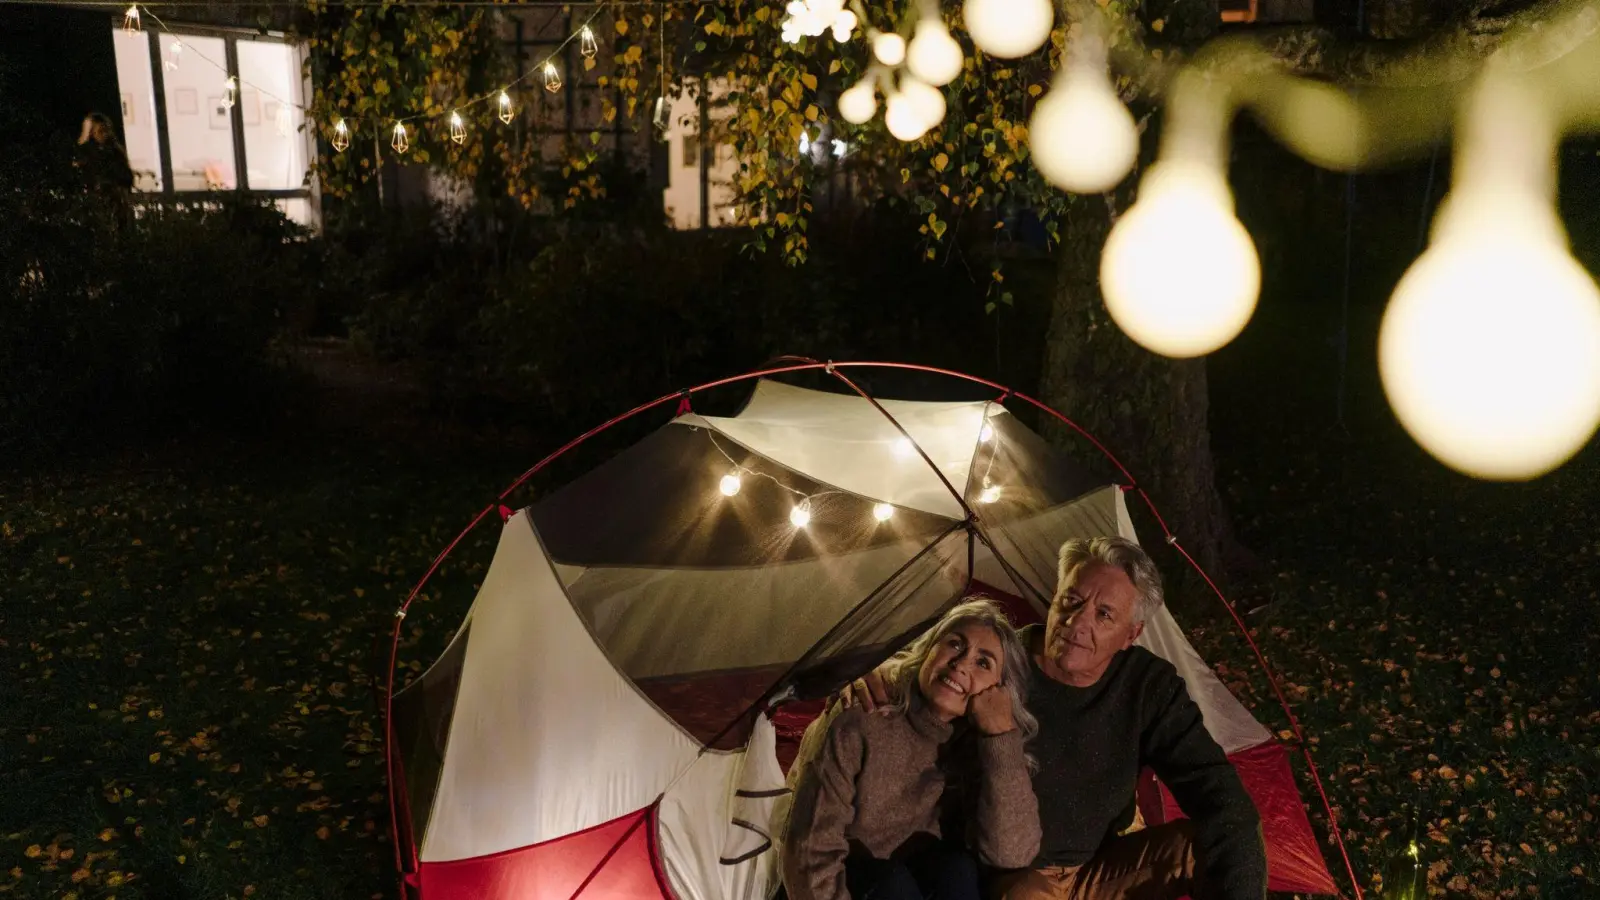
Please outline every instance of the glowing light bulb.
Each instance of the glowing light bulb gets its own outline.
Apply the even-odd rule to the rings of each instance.
[[[137,5],[130,5],[125,12],[123,22],[123,30],[129,32],[141,30],[141,19],[139,10]]]
[[[169,55],[162,65],[165,71],[175,71],[180,67],[183,48],[182,42],[178,40],[174,40],[169,47]]]
[[[391,144],[392,148],[398,153],[405,153],[409,147],[409,141],[408,132],[403,122],[396,122],[393,128]]]
[[[916,448],[912,441],[907,436],[901,436],[894,441],[892,446],[894,455],[898,458],[904,459],[910,457],[915,454]]]
[[[963,9],[964,24],[978,48],[991,56],[1002,58],[1017,58],[1025,56],[1040,48],[1048,38],[1054,21],[1054,11],[1050,0],[966,0]]]
[[[1420,857],[1419,848],[1417,843],[1414,840],[1409,842],[1408,853],[1415,859]]]
[[[1154,352],[1177,358],[1199,356],[1222,347],[1241,331],[1253,312],[1260,287],[1259,261],[1249,235],[1233,214],[1231,194],[1221,172],[1208,166],[1187,162],[1159,162],[1144,176],[1136,203],[1119,219],[1106,240],[1100,270],[1102,290],[1110,316],[1129,337]]]
[[[833,20],[831,33],[835,41],[842,43],[847,42],[858,24],[857,14],[849,10],[842,10]]]
[[[853,124],[862,124],[870,120],[876,113],[877,102],[874,88],[870,80],[863,79],[842,92],[838,101],[838,112],[844,120]]]
[[[997,502],[1001,496],[1001,489],[998,485],[985,484],[978,498],[979,502],[983,504],[991,504]]]
[[[797,505],[792,508],[789,515],[789,519],[792,525],[796,528],[805,528],[809,523],[811,519],[811,513],[808,506],[803,503]]]
[[[1029,137],[1034,163],[1041,175],[1056,186],[1075,193],[1095,193],[1108,190],[1120,182],[1132,168],[1138,152],[1138,132],[1132,116],[1117,96],[1104,70],[1081,68],[1067,72],[1036,106],[1029,124]]]
[[[895,511],[893,506],[887,503],[877,503],[873,508],[873,515],[875,520],[881,523],[890,520],[893,516]]]
[[[503,123],[510,124],[514,116],[513,105],[511,99],[506,91],[502,90],[499,94],[497,99],[498,111],[498,116]]]
[[[350,142],[350,136],[349,129],[345,121],[341,118],[336,121],[334,128],[334,132],[331,142],[332,145],[337,152],[341,153],[348,149]]]
[[[807,6],[812,15],[826,23],[833,23],[844,10],[845,0],[807,0]]]
[[[1515,189],[1475,191],[1463,186],[1444,201],[1433,243],[1401,279],[1386,311],[1379,334],[1379,367],[1388,399],[1405,429],[1430,453],[1453,469],[1484,478],[1506,480],[1530,479],[1560,466],[1586,443],[1600,424],[1600,287],[1568,253],[1564,235],[1550,203]]]
[[[917,23],[913,37],[906,51],[906,64],[909,71],[919,79],[933,86],[946,86],[961,73],[964,62],[964,57],[961,47],[951,36],[941,20],[936,17],[927,17]]]
[[[937,88],[916,78],[901,78],[900,93],[911,101],[918,114],[929,128],[942,122],[946,111],[946,102],[942,92]]]
[[[898,66],[905,60],[907,47],[904,39],[896,33],[890,32],[883,32],[874,37],[872,43],[873,52],[878,61],[887,66],[893,67]]]
[[[798,151],[801,156],[812,156],[812,143],[807,133],[803,131],[798,144]]]
[[[924,122],[918,113],[915,104],[903,92],[897,91],[887,97],[884,121],[890,133],[899,140],[909,142],[919,139],[927,132],[930,126]]]
[[[740,476],[736,473],[730,473],[721,478],[719,484],[719,489],[722,495],[729,497],[736,496],[739,492],[742,485]]]
[[[552,61],[545,61],[543,68],[543,83],[546,90],[551,93],[555,93],[559,91],[563,85],[563,82],[559,71]]]
[[[580,52],[583,57],[588,58],[592,58],[596,56],[598,52],[597,38],[589,25],[584,25],[581,30],[580,35]]]
[[[652,121],[655,128],[660,132],[665,133],[670,126],[671,104],[667,97],[663,95],[657,98],[654,108]]]
[[[979,440],[982,443],[990,443],[994,439],[995,433],[993,427],[989,423],[985,422],[980,429]]]
[[[236,105],[238,93],[237,78],[230,76],[225,80],[222,104],[224,109],[231,109]]]
[[[466,136],[466,131],[464,122],[458,112],[453,110],[449,118],[450,139],[454,142],[458,144],[464,143]]]

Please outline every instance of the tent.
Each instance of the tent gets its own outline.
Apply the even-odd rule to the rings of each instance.
[[[391,655],[387,741],[396,854],[408,895],[423,900],[654,900],[766,900],[778,886],[772,820],[784,794],[784,765],[816,699],[872,667],[924,629],[976,584],[1008,599],[1018,619],[1038,618],[1054,589],[1056,549],[1069,536],[1135,535],[1125,499],[1133,483],[1116,484],[1057,454],[998,401],[877,401],[845,374],[854,365],[804,362],[752,374],[755,389],[736,416],[696,415],[685,391],[640,407],[614,422],[679,398],[676,417],[603,464],[522,510],[502,508],[498,547],[472,606],[440,657],[401,691],[393,689],[394,658],[405,608],[397,614]],[[1174,664],[1263,812],[1273,889],[1336,893],[1309,826],[1284,748],[1225,688],[1164,609],[1139,641]],[[1162,822],[1177,810],[1157,784],[1139,791],[1146,822]],[[844,391],[811,390],[775,380],[782,373],[820,369]]]

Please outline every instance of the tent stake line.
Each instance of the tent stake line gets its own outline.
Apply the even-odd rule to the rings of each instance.
[[[418,871],[417,847],[408,832],[405,841],[400,840],[392,715],[399,641],[407,610],[452,551],[508,497],[549,464],[595,436],[638,415],[677,399],[680,415],[694,394],[733,384],[788,373],[823,370],[869,402],[904,437],[910,436],[879,402],[839,370],[849,368],[912,371],[945,376],[989,387],[1001,392],[999,403],[1014,396],[1067,426],[1094,446],[1126,479],[1125,490],[1136,490],[1155,518],[1164,536],[1216,594],[1246,639],[1293,729],[1328,817],[1329,828],[1344,863],[1356,900],[1363,900],[1363,893],[1342,838],[1341,830],[1300,725],[1280,685],[1278,677],[1234,607],[1201,566],[1178,541],[1154,503],[1120,459],[1083,427],[1042,401],[991,380],[949,369],[919,364],[884,361],[819,361],[808,357],[788,356],[774,360],[777,364],[665,394],[614,417],[567,442],[520,475],[471,521],[435,558],[394,615],[383,711],[385,738],[385,761],[396,866],[402,873]],[[970,518],[974,514],[964,499],[920,446],[913,445]]]

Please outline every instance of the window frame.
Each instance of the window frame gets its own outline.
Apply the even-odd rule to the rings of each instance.
[[[160,191],[133,191],[132,198],[136,203],[159,204],[190,204],[227,195],[270,201],[297,199],[307,199],[313,224],[320,219],[320,194],[315,177],[300,188],[252,189],[249,185],[242,104],[234,103],[229,112],[236,186],[230,189],[177,190],[174,185],[171,141],[166,99],[165,74],[161,49],[161,38],[168,34],[180,40],[189,37],[208,37],[224,40],[226,75],[239,80],[238,41],[251,41],[296,45],[300,42],[281,32],[267,32],[235,27],[185,23],[170,23],[166,30],[145,25],[141,30],[147,35],[150,57],[151,87],[154,99],[161,186]],[[307,158],[314,162],[318,153],[317,143],[301,134],[307,145]],[[110,28],[120,29],[122,25],[120,14],[110,20]]]

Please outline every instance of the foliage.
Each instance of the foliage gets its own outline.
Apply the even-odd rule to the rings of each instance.
[[[260,417],[280,405],[272,395],[284,386],[269,365],[269,348],[289,312],[319,289],[315,247],[275,209],[227,201],[210,210],[162,211],[148,207],[136,218],[125,196],[85,191],[79,174],[52,147],[10,155],[0,170],[0,192],[17,213],[0,220],[0,278],[13,298],[0,321],[0,368],[8,374],[0,394],[0,444],[36,449],[102,437],[125,427],[145,427],[194,418],[245,420]]]

